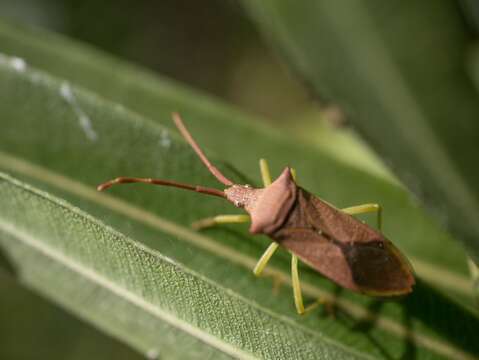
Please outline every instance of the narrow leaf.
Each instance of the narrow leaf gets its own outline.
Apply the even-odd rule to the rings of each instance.
[[[49,296],[57,299],[111,333],[126,339],[134,346],[148,354],[157,349],[171,357],[216,357],[251,358],[255,355],[264,358],[315,358],[315,356],[337,358],[365,358],[344,349],[289,321],[279,318],[267,310],[187,270],[170,259],[146,248],[121,235],[68,204],[24,185],[0,173],[0,191],[3,206],[0,215],[1,242],[3,250],[23,281]],[[263,328],[271,326],[270,331],[264,333]],[[291,349],[290,344],[303,344]],[[246,324],[250,331],[243,331]]]

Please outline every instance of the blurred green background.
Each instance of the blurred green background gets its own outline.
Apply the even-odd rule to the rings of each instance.
[[[2,17],[32,24],[58,32],[93,45],[119,57],[148,67],[162,74],[204,90],[244,109],[261,114],[277,122],[285,122],[300,115],[313,105],[302,87],[264,44],[255,27],[237,1],[227,0],[208,0],[199,2],[182,0],[150,1],[101,1],[29,0],[9,1],[1,0],[0,13]]]

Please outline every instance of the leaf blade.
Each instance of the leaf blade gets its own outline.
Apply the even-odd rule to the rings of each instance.
[[[196,292],[201,295],[207,288],[213,290],[210,295],[226,309],[235,307],[236,302],[248,306],[238,311],[244,321],[255,323],[268,322],[270,312],[265,312],[266,318],[261,315],[264,311],[234,293],[226,291],[190,272],[171,260],[136,243],[117,233],[68,204],[24,185],[5,175],[1,175],[1,191],[4,204],[10,205],[8,211],[2,211],[2,218],[0,222],[1,231],[11,236],[15,241],[1,239],[9,257],[17,264],[23,264],[22,275],[25,282],[34,281],[37,286],[42,284],[36,278],[41,272],[41,267],[33,261],[27,264],[21,258],[29,255],[27,250],[16,247],[25,247],[44,256],[61,267],[63,266],[80,276],[115,294],[120,298],[144,310],[148,315],[159,318],[215,348],[234,357],[250,358],[249,351],[253,351],[266,357],[284,356],[283,352],[290,353],[281,343],[285,341],[274,337],[285,332],[279,331],[272,336],[275,348],[265,349],[259,340],[270,342],[259,334],[244,334],[231,337],[231,344],[224,341],[226,337],[218,338],[216,311],[200,311],[195,301],[204,302],[199,306],[205,306],[204,297],[190,296]],[[128,269],[128,275],[137,280],[125,283],[114,277],[116,268],[119,264]],[[326,346],[323,350],[317,348],[312,353],[310,348],[302,354],[315,353],[330,356],[334,354],[348,358],[341,350],[336,353],[333,347]],[[182,293],[182,289],[185,293],[183,297],[194,310],[185,308],[182,302],[172,300]],[[93,248],[96,256],[105,260],[95,262],[91,260],[92,253],[85,254],[87,245]],[[37,224],[35,236],[21,227],[30,228],[41,219],[42,224]],[[87,228],[81,233],[82,240],[73,235],[76,227]],[[18,206],[18,197],[26,198],[29,203],[29,211],[24,204]],[[286,328],[292,325],[296,328],[293,332],[301,335],[301,328],[285,322]],[[191,318],[192,314],[201,314],[205,316],[200,321]],[[161,286],[151,287],[153,280],[160,278]],[[140,257],[144,260],[140,263],[132,263],[129,259]],[[66,247],[62,238],[68,238],[69,234],[72,242]],[[249,319],[247,308],[256,309],[253,316]],[[163,303],[163,296],[174,297]],[[319,342],[309,342],[315,348]],[[157,269],[146,276],[149,269]],[[246,351],[242,350],[242,345],[250,348]],[[228,332],[228,327],[224,327],[220,330]],[[173,283],[168,276],[176,277]],[[155,334],[158,341],[162,334]],[[59,218],[63,223],[55,223]],[[288,336],[296,336],[288,331]],[[313,335],[305,332],[306,337]],[[207,320],[210,315],[213,322]],[[57,212],[63,215],[58,217]],[[130,256],[133,251],[136,255]]]

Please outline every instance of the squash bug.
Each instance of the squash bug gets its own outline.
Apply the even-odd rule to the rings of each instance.
[[[259,160],[264,188],[255,188],[249,185],[239,185],[224,176],[217,168],[212,165],[185,126],[179,115],[175,112],[172,117],[178,129],[208,169],[226,188],[222,190],[158,179],[143,178],[120,177],[97,186],[100,192],[114,185],[128,183],[144,183],[177,187],[210,195],[222,197],[249,213],[244,215],[220,215],[195,222],[192,227],[199,229],[223,223],[234,223],[251,222],[249,230],[251,234],[264,234],[270,237],[273,241],[259,260],[253,271],[256,276],[260,275],[271,257],[279,246],[286,248],[292,255],[291,265],[294,300],[297,313],[303,314],[315,305],[304,308],[298,271],[298,258],[312,268],[342,287],[371,296],[384,298],[404,295],[410,293],[415,282],[412,268],[405,256],[380,232],[382,219],[382,208],[377,204],[367,204],[339,209],[311,194],[297,184],[294,170],[287,166],[275,181],[271,180],[268,164],[264,159]],[[374,229],[351,215],[376,211],[378,223],[378,230]]]

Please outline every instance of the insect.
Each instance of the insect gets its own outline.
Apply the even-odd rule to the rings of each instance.
[[[224,198],[248,213],[243,215],[220,215],[197,221],[193,226],[198,229],[223,223],[236,223],[251,222],[249,230],[251,234],[265,234],[273,240],[253,269],[254,275],[259,276],[274,253],[279,246],[286,248],[292,255],[291,266],[294,301],[297,312],[302,314],[312,307],[304,308],[298,269],[298,258],[323,275],[342,287],[371,296],[384,297],[400,296],[411,292],[415,282],[412,268],[405,257],[380,231],[382,219],[380,206],[376,204],[365,204],[340,210],[315,196],[296,184],[295,172],[287,166],[278,178],[272,182],[267,162],[261,158],[260,165],[264,188],[255,188],[249,185],[239,185],[224,176],[217,168],[212,165],[185,126],[178,113],[173,113],[173,119],[180,132],[208,169],[226,188],[222,190],[158,179],[145,178],[119,177],[98,186],[99,191],[105,190],[113,185],[129,183],[145,183],[175,187]],[[376,211],[379,231],[372,228],[351,215]]]

